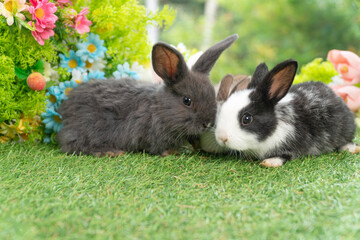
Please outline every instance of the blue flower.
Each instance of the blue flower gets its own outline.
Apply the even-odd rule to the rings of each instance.
[[[43,142],[48,144],[49,143],[53,142],[51,140],[51,136],[47,135],[44,139]]]
[[[51,130],[55,132],[59,132],[59,131],[63,126],[62,122],[62,118],[60,114],[56,112],[53,108],[47,108],[45,112],[41,114],[43,121],[42,121],[45,125],[45,131],[48,132]]]
[[[62,97],[65,101],[67,98],[67,97],[73,88],[77,87],[78,85],[75,80],[71,80],[71,81],[60,82],[59,85],[59,87],[62,93]]]
[[[55,138],[56,136],[56,132],[53,131],[53,129],[44,128],[46,129],[44,129],[45,137],[43,141],[43,142],[48,144],[49,143],[54,143],[56,142]]]
[[[129,63],[125,62],[122,66],[120,63],[117,67],[117,71],[113,72],[113,76],[118,79],[129,77],[134,79],[137,80],[139,79],[139,76],[137,72],[135,71],[131,71],[130,68]]]
[[[71,55],[68,57],[67,57],[63,54],[59,54],[60,59],[61,57],[60,67],[69,69],[66,71],[71,72],[75,69],[79,70],[82,72],[86,70],[83,67],[85,66],[85,62],[81,61],[81,58],[77,56],[73,50],[70,50],[69,54]]]
[[[87,82],[92,79],[101,79],[101,80],[106,79],[105,77],[105,73],[100,71],[99,71],[96,70],[96,71],[88,73],[87,75],[83,77],[83,82]]]
[[[46,97],[47,95],[48,97],[47,102],[48,102],[47,106],[50,107],[57,108],[64,99],[63,94],[62,88],[61,90],[59,86],[52,86],[47,89]]]
[[[99,36],[94,34],[95,33],[90,33],[86,41],[82,41],[81,43],[77,43],[76,45],[79,49],[76,53],[76,55],[80,57],[83,62],[90,61],[88,62],[92,63],[97,60],[105,57],[105,53],[107,50],[107,48],[103,46],[104,42],[104,40],[100,40]]]

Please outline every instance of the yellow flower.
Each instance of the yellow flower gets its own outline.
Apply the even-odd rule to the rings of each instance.
[[[11,140],[9,139],[11,138],[9,138],[5,136],[0,136],[0,143],[5,143]]]
[[[14,125],[3,123],[0,126],[0,134],[4,135],[6,137],[3,139],[14,139],[17,134],[16,130],[16,126]]]
[[[23,117],[19,120],[18,124],[14,123],[10,123],[8,124],[4,122],[0,124],[0,143],[4,143],[14,139],[17,137],[21,138],[19,139],[27,140],[28,136],[27,134],[27,130],[26,126],[30,127],[33,131],[40,124],[41,120],[39,116],[35,116],[34,118],[27,118]]]

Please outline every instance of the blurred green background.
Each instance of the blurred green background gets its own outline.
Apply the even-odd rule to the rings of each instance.
[[[290,58],[296,59],[302,66],[317,57],[326,58],[328,51],[332,49],[350,50],[358,54],[360,53],[360,0],[279,0],[273,1],[253,0],[159,0],[160,8],[166,3],[178,11],[175,22],[168,30],[160,32],[159,40],[176,45],[180,42],[184,43],[188,49],[195,48],[199,50],[204,50],[212,44],[234,33],[239,34],[239,39],[220,58],[211,75],[213,82],[219,82],[226,73],[239,74],[252,74],[256,66],[262,62],[266,62],[270,68],[284,60]],[[205,14],[207,8],[215,2],[215,9]]]

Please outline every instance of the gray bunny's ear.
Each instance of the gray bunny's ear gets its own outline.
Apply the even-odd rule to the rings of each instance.
[[[158,43],[153,46],[152,53],[152,62],[153,68],[157,75],[163,79],[166,84],[172,84],[178,82],[188,71],[186,64],[182,55],[179,51],[169,45],[165,43]]]
[[[238,37],[238,34],[234,34],[219,42],[214,45],[204,52],[193,66],[191,70],[197,72],[199,72],[209,74],[211,70],[215,64],[217,60],[223,51],[229,47]]]

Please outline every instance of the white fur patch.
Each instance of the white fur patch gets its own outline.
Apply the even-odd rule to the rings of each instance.
[[[255,147],[257,148],[255,152],[257,152],[260,157],[262,157],[269,151],[273,149],[286,141],[287,137],[293,135],[295,131],[295,127],[282,121],[279,121],[276,129],[274,133],[264,141],[263,142],[259,142],[257,146]]]
[[[292,122],[294,114],[294,109],[292,108],[290,103],[293,99],[293,94],[289,93],[277,104],[275,110],[277,120],[278,118],[278,123],[274,133],[270,136],[264,141],[259,143],[257,147],[257,152],[260,157],[262,157],[269,151],[275,148],[279,145],[285,143],[288,137],[294,136],[295,131],[295,127]]]
[[[279,167],[283,165],[284,163],[283,159],[282,159],[278,157],[273,157],[275,158],[270,158],[263,160],[260,164],[261,166],[268,167]]]
[[[278,106],[283,105],[287,105],[294,99],[294,95],[293,93],[289,93],[278,102]]]
[[[348,151],[353,154],[356,154],[360,152],[360,146],[356,145],[358,144],[353,143],[349,143],[340,148],[341,151]]]
[[[276,118],[278,119],[278,123],[274,133],[263,141],[259,141],[257,135],[241,129],[238,119],[238,113],[251,102],[249,96],[253,90],[246,89],[235,93],[229,97],[227,101],[221,107],[217,117],[215,136],[219,144],[235,150],[244,151],[249,150],[262,158],[270,151],[286,141],[287,138],[294,135],[295,129],[293,122],[294,109],[292,108],[290,103],[293,99],[293,94],[289,93],[276,105]],[[221,137],[223,137],[226,136],[228,141],[225,143],[221,141]]]
[[[253,134],[247,132],[241,129],[238,120],[238,113],[251,102],[249,96],[253,90],[245,89],[247,90],[240,91],[233,94],[227,99],[221,107],[218,113],[217,117],[215,134],[216,140],[219,144],[223,146],[225,145],[230,148],[236,150],[246,150],[248,145],[244,143],[257,144],[257,136]],[[225,137],[229,140],[224,144],[220,139]]]

